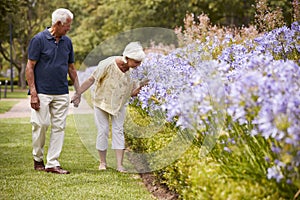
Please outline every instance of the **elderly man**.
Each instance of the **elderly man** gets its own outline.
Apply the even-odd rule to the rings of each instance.
[[[32,110],[31,115],[34,169],[59,174],[68,174],[70,172],[61,168],[58,159],[62,150],[64,138],[64,131],[66,124],[66,118],[68,113],[69,101],[69,95],[67,73],[74,84],[76,92],[79,85],[78,84],[77,73],[74,64],[74,54],[72,42],[66,35],[70,29],[73,18],[73,14],[67,9],[59,8],[52,13],[52,26],[47,28],[33,37],[28,48],[28,60],[26,68],[26,76],[29,88],[29,93],[31,97],[31,106]],[[51,124],[51,130],[48,150],[46,167],[44,164],[44,148],[47,129]],[[80,96],[77,100],[80,101]]]

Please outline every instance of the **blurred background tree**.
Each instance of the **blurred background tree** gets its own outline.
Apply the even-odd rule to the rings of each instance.
[[[26,87],[25,76],[24,70],[26,65],[28,44],[33,35],[41,31],[47,26],[51,26],[51,14],[56,8],[63,7],[70,9],[75,15],[74,21],[69,35],[73,41],[76,58],[76,66],[79,67],[89,53],[102,42],[108,38],[122,32],[138,28],[147,27],[160,27],[169,29],[173,29],[184,24],[183,20],[187,13],[194,13],[195,17],[206,13],[210,19],[212,24],[237,27],[246,26],[255,23],[256,0],[149,0],[83,0],[79,1],[75,0],[68,0],[64,1],[56,0],[49,1],[43,0],[2,0],[0,7],[1,14],[0,29],[0,65],[3,71],[8,68],[10,60],[9,47],[9,24],[12,23],[13,27],[13,57],[12,62],[17,72],[19,84],[22,88]],[[280,8],[285,22],[288,26],[293,20],[293,0],[267,0],[270,10]]]
[[[25,70],[27,59],[27,48],[30,41],[31,37],[39,31],[43,29],[45,24],[46,20],[49,20],[47,14],[44,10],[51,9],[50,5],[44,0],[25,0],[21,1],[15,0],[4,0],[0,6],[4,13],[1,12],[1,20],[0,25],[1,29],[0,46],[0,55],[3,65],[3,70],[9,69],[9,63],[11,62],[14,69],[14,73],[18,78],[18,85],[22,88],[26,88],[25,75]],[[10,44],[12,49],[12,56],[10,56]],[[10,43],[10,33],[12,36],[12,43]]]

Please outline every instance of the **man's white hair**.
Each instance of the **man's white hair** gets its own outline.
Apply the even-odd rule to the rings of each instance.
[[[73,21],[73,13],[69,10],[64,8],[60,8],[56,10],[52,13],[52,25],[53,25],[57,22],[59,21],[63,23],[62,24],[66,23],[68,18],[72,19]]]

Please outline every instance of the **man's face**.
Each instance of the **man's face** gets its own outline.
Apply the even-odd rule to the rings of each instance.
[[[58,31],[59,35],[66,35],[69,30],[71,29],[72,19],[70,18],[68,18],[66,22],[67,23],[62,24],[64,23],[58,22],[57,26],[58,24]]]

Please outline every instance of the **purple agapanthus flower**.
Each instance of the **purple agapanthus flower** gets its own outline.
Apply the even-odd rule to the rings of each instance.
[[[275,166],[274,166],[270,168],[268,168],[267,173],[267,178],[270,179],[276,179],[277,182],[280,182],[284,177],[281,172],[279,168]]]
[[[279,145],[271,146],[273,152],[278,158],[274,166],[268,169],[268,179],[274,178],[278,182],[282,181],[285,170],[279,156],[286,153],[287,148],[291,158],[289,163],[292,168],[300,165],[300,155],[299,151],[300,137],[300,78],[299,53],[300,27],[299,22],[295,22],[290,27],[284,26],[259,36],[255,40],[237,44],[232,44],[233,36],[229,35],[222,42],[215,37],[207,38],[205,44],[198,41],[177,49],[167,54],[149,54],[140,67],[133,71],[132,77],[137,80],[150,79],[149,84],[143,88],[137,98],[141,107],[148,111],[163,110],[167,120],[173,122],[180,127],[202,130],[204,135],[211,132],[204,128],[224,124],[225,118],[241,126],[250,128],[248,131],[253,138],[261,136],[267,140],[276,141]],[[213,51],[222,44],[224,48],[215,61],[212,55]],[[228,133],[233,131],[229,123],[228,127],[223,127]]]

